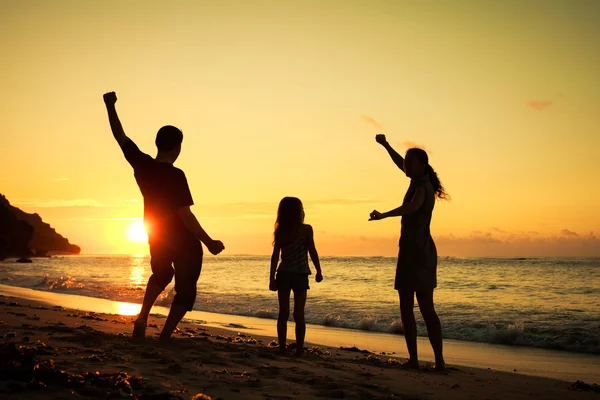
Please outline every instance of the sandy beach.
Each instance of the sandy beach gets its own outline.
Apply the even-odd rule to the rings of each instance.
[[[273,337],[249,335],[226,329],[183,323],[169,346],[159,344],[157,336],[164,317],[154,315],[150,321],[147,340],[135,342],[130,335],[133,317],[73,310],[36,301],[4,296],[0,300],[0,335],[1,339],[0,397],[8,399],[26,398],[53,399],[105,398],[163,399],[189,399],[200,394],[213,399],[301,399],[324,398],[368,399],[527,399],[533,398],[556,399],[596,399],[600,394],[600,387],[590,382],[560,380],[453,365],[444,373],[433,372],[424,362],[420,371],[400,369],[399,364],[403,359],[356,349],[311,346],[303,359],[279,356]]]

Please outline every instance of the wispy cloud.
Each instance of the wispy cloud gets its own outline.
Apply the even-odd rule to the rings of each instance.
[[[486,231],[475,231],[470,234],[462,235],[433,235],[439,256],[481,257],[600,257],[600,241],[593,233],[565,236],[560,232],[544,235],[526,232],[507,232],[502,234]],[[379,236],[363,234],[355,235],[325,231],[319,231],[317,240],[320,252],[330,255],[335,254],[385,256],[396,256],[398,249],[398,235]]]
[[[575,232],[571,231],[567,229],[562,229],[561,232],[562,235],[565,236],[571,237],[575,237],[580,236]]]
[[[71,218],[54,219],[55,222],[66,222],[87,221],[140,221],[144,218],[138,217],[120,217],[116,218],[102,217],[75,217]]]
[[[20,207],[29,207],[48,208],[71,207],[104,207],[104,205],[97,201],[92,199],[82,199],[60,200],[18,200],[18,199],[10,203],[14,205]]]
[[[526,101],[527,108],[528,107],[533,110],[538,111],[542,111],[547,109],[554,103],[551,101],[540,101],[532,100],[527,102]]]
[[[362,121],[374,127],[378,130],[383,130],[383,125],[381,124],[373,118],[369,116],[365,115],[361,115],[360,118]]]
[[[541,257],[546,256],[600,256],[600,240],[591,232],[587,234],[579,234],[564,228],[556,234],[550,235],[542,235],[537,232],[485,232],[475,231],[468,235],[463,236],[445,235],[434,237],[440,255],[510,257],[531,256]]]

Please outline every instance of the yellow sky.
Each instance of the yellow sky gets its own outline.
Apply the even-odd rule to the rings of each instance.
[[[400,152],[411,142],[425,147],[453,201],[437,203],[432,228],[442,255],[598,255],[600,219],[598,204],[600,97],[597,74],[600,69],[600,3],[593,1],[427,1],[423,2],[379,1],[228,2],[0,1],[0,53],[2,57],[0,192],[25,211],[37,213],[86,252],[118,252],[145,251],[145,245],[133,245],[126,240],[127,226],[142,216],[141,198],[130,169],[111,135],[102,99],[104,91],[117,91],[117,106],[125,131],[144,151],[155,155],[154,136],[160,126],[173,123],[184,131],[183,151],[176,165],[185,171],[196,203],[194,211],[211,235],[224,241],[229,254],[268,254],[277,203],[286,194],[301,197],[317,234],[317,245],[323,254],[395,254],[400,220],[366,222],[371,209],[392,209],[400,203],[409,182],[374,141],[374,133],[383,131]],[[362,116],[373,118],[382,130]]]

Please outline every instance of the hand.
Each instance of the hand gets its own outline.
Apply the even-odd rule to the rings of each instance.
[[[270,281],[269,286],[269,290],[272,291],[277,291],[277,286],[275,278],[271,278]]]
[[[323,276],[321,271],[317,271],[317,273],[315,277],[315,281],[318,283],[319,283],[323,280]]]
[[[383,214],[376,210],[374,210],[370,213],[370,217],[369,221],[381,220],[382,219],[386,217]]]
[[[386,138],[385,134],[377,134],[375,140],[376,138],[377,143],[381,144],[382,145],[386,145],[388,143]]]
[[[207,247],[210,252],[214,255],[216,255],[223,251],[225,247],[224,246],[224,245],[221,241],[217,240],[213,240],[211,243],[207,244]]]
[[[104,101],[107,106],[116,104],[117,98],[117,97],[115,92],[108,92],[103,95]]]

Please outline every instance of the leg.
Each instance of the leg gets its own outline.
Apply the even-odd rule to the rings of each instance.
[[[414,306],[414,292],[411,290],[399,290],[401,321],[403,326],[405,339],[409,355],[409,360],[402,366],[413,368],[419,368],[417,350],[417,328],[413,310]]]
[[[187,312],[192,310],[194,305],[197,293],[197,282],[199,278],[202,266],[202,254],[200,250],[197,250],[181,259],[176,260],[175,265],[175,290],[176,294],[170,309],[167,319],[160,335],[160,341],[168,341],[179,323],[183,318]]]
[[[294,290],[294,315],[296,339],[296,356],[302,356],[304,351],[304,342],[306,329],[305,316],[305,305],[307,297],[307,290]]]
[[[145,325],[147,324],[147,320],[150,313],[152,307],[158,297],[164,289],[163,285],[158,285],[151,280],[149,280],[146,289],[141,309],[136,322]]]
[[[433,289],[425,292],[419,292],[416,294],[419,307],[427,327],[429,339],[433,349],[435,357],[435,369],[442,370],[445,368],[445,364],[443,356],[443,346],[441,324],[438,316],[434,308],[433,297]]]
[[[290,308],[289,304],[291,287],[283,282],[283,279],[279,279],[277,283],[278,287],[279,312],[277,324],[277,328],[279,345],[281,354],[285,354],[286,352],[287,328],[287,324],[289,317]]]
[[[160,341],[165,342],[169,340],[172,334],[176,328],[178,324],[183,318],[188,311],[187,307],[179,304],[173,303],[170,308],[169,314],[161,332],[159,339]]]
[[[145,331],[149,314],[153,305],[158,297],[173,278],[174,273],[170,258],[166,256],[159,254],[151,249],[152,256],[151,260],[152,274],[148,281],[141,310],[134,324],[134,329],[133,336],[137,338],[143,338],[145,335]]]

